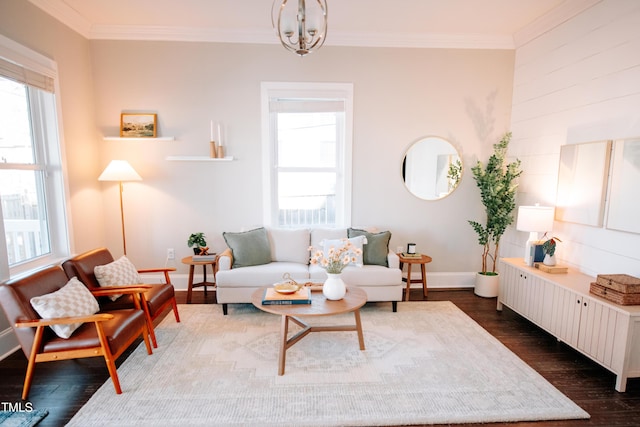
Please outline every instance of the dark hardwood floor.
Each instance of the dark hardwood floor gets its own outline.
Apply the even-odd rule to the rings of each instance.
[[[551,383],[584,409],[591,414],[591,420],[491,424],[497,426],[533,426],[540,427],[555,426],[566,427],[599,426],[603,427],[622,426],[633,427],[640,426],[640,379],[629,380],[626,393],[619,393],[614,390],[615,376],[611,373],[567,346],[508,309],[501,312],[496,311],[496,300],[476,297],[471,290],[430,290],[427,300],[450,300],[546,378]],[[38,426],[63,426],[108,378],[108,372],[101,358],[74,360],[38,364],[29,399],[35,409],[47,409],[50,413]],[[26,366],[26,359],[20,350],[0,362],[0,402],[19,403]],[[210,291],[205,299],[203,292],[194,292],[193,303],[215,303],[215,292]],[[412,301],[422,300],[422,289],[413,289],[411,297]],[[178,304],[186,303],[186,292],[177,292]],[[127,352],[118,359],[119,366],[131,352]]]

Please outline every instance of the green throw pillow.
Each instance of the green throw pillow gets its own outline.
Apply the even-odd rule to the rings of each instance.
[[[348,231],[348,237],[365,236],[367,241],[363,248],[363,257],[364,265],[379,265],[388,267],[388,247],[391,236],[390,231],[385,231],[377,233],[371,233],[364,230],[349,228]]]
[[[230,232],[223,232],[223,236],[229,248],[231,249],[233,257],[233,268],[267,264],[271,262],[271,251],[266,229],[264,228],[258,228],[251,231],[234,233]]]

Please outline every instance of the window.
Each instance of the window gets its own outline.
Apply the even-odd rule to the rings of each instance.
[[[277,227],[347,226],[350,221],[352,99],[352,84],[274,83],[262,83],[264,183],[264,223]]]
[[[3,220],[0,224],[0,234],[2,241],[0,248],[0,279],[5,280],[17,273],[53,262],[69,253],[64,208],[64,201],[58,132],[56,100],[54,92],[56,71],[55,63],[25,48],[10,40],[0,36],[0,214]]]

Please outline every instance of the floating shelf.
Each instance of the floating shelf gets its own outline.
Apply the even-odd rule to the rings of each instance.
[[[176,138],[171,136],[167,137],[117,137],[113,136],[115,137],[103,137],[103,140],[108,141],[172,141]]]
[[[169,156],[165,158],[168,161],[207,161],[211,162],[230,161],[234,160],[233,156],[226,156],[223,158],[214,158],[203,156]]]

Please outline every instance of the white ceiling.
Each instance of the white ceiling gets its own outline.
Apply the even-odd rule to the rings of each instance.
[[[329,28],[325,46],[457,47],[462,48],[492,48],[511,49],[524,43],[594,4],[600,0],[327,0]],[[271,25],[271,12],[272,0],[28,0],[89,39],[166,40],[262,43],[278,43]]]

